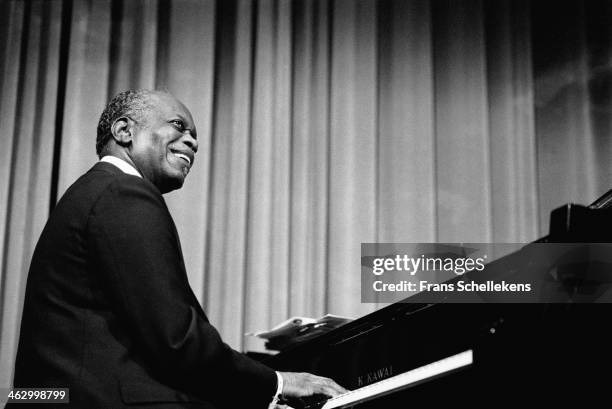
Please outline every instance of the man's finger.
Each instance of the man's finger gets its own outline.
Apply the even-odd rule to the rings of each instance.
[[[320,390],[316,392],[333,397],[349,392],[346,389],[339,385],[331,379],[323,377],[319,377],[318,382],[314,383],[320,387]]]
[[[284,378],[283,394],[288,397],[297,398],[315,395],[324,395],[334,397],[347,392],[346,390],[331,379],[307,373],[281,372],[281,376]]]

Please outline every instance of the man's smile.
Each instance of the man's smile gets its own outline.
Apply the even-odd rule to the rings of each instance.
[[[190,167],[193,162],[193,154],[190,155],[189,153],[176,150],[170,148],[170,152],[181,160],[185,162]]]

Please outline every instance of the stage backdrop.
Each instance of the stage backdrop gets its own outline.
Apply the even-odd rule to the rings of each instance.
[[[212,321],[231,345],[239,349],[261,349],[263,343],[243,337],[244,332],[268,328],[292,315],[318,316],[329,313],[358,317],[380,306],[360,303],[360,242],[528,242],[547,232],[549,210],[568,201],[588,203],[610,188],[611,124],[611,6],[609,2],[483,1],[268,0],[200,1],[135,0],[45,1],[7,0],[0,4],[0,349],[0,388],[10,385],[27,271],[34,246],[52,207],[68,186],[95,163],[95,128],[106,100],[125,88],[161,88],[169,90],[191,108],[197,123],[201,149],[184,189],[166,196],[179,230],[191,284]]]

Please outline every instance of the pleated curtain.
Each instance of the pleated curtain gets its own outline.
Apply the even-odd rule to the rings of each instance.
[[[610,7],[604,2],[501,0],[395,0],[253,0],[7,1],[0,3],[0,320],[0,387],[10,386],[28,267],[35,243],[54,204],[69,185],[95,163],[95,130],[99,116],[109,98],[126,88],[160,88],[170,91],[189,107],[197,123],[200,147],[194,167],[182,190],[165,195],[180,234],[190,282],[210,319],[228,343],[239,350],[263,350],[262,341],[244,336],[245,332],[267,329],[293,315],[317,317],[327,313],[359,317],[383,305],[360,303],[360,244],[364,242],[528,242],[547,232],[549,211],[567,201],[588,203],[612,185],[610,178],[610,60]],[[550,23],[549,13],[564,16]]]

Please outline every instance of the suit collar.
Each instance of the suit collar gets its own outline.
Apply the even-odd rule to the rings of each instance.
[[[138,176],[138,177],[124,173],[123,171],[116,166],[110,163],[106,162],[99,161],[90,169],[88,173],[91,172],[102,172],[111,174],[117,176],[125,176],[134,178],[135,177],[140,180],[144,183],[152,188],[161,196],[163,195],[155,185],[145,178]]]
[[[110,173],[114,175],[121,175],[125,173],[122,170],[108,162],[103,162],[99,161],[89,170],[92,171],[103,171],[107,173]]]

